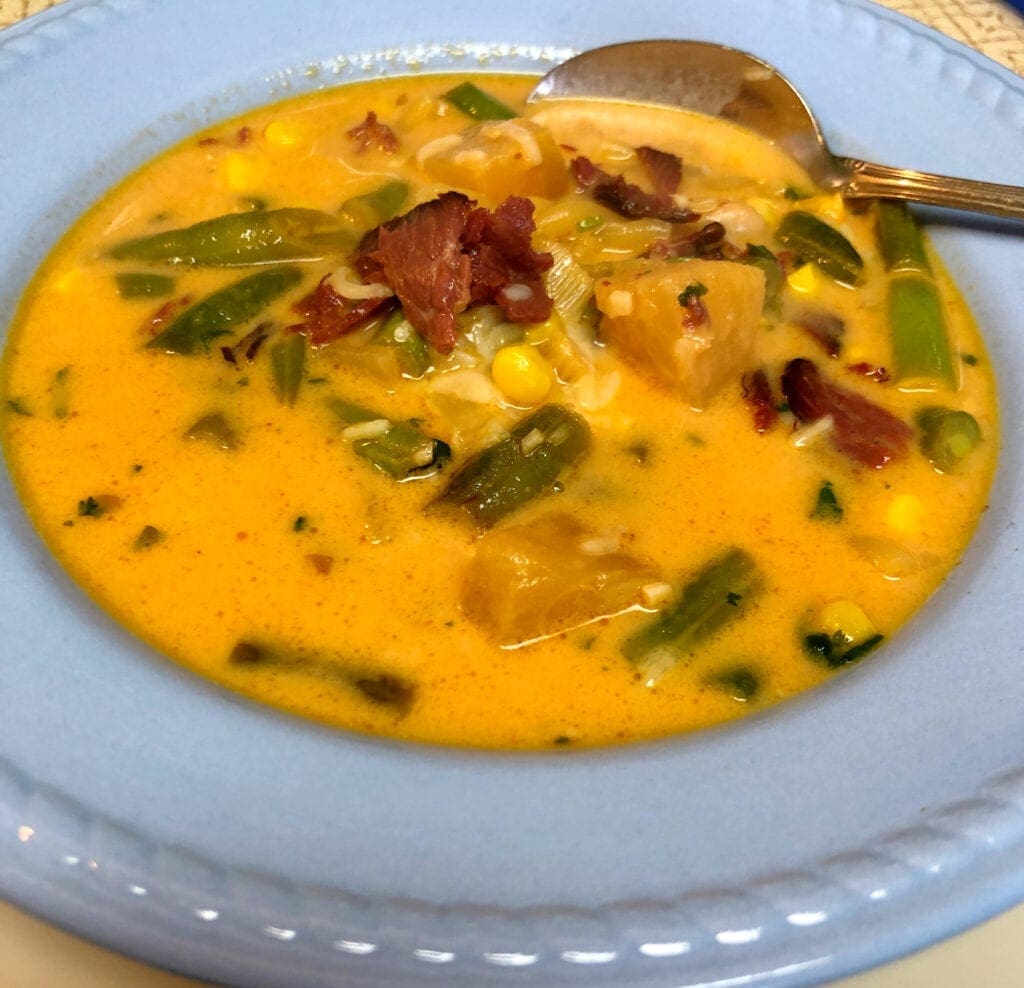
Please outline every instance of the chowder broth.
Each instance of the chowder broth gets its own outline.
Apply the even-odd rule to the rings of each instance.
[[[112,616],[170,658],[251,699],[342,728],[418,741],[497,748],[587,746],[654,737],[710,726],[808,689],[889,639],[955,565],[984,505],[998,449],[994,381],[983,344],[954,285],[899,211],[882,217],[891,250],[883,255],[878,206],[859,212],[816,190],[797,166],[769,145],[727,123],[667,110],[596,103],[524,106],[531,80],[489,75],[473,79],[425,76],[351,85],[256,110],[185,141],[126,179],[69,231],[28,288],[10,336],[3,367],[4,435],[10,469],[33,523],[70,574]],[[939,303],[945,329],[936,345],[916,346],[917,325]],[[493,474],[506,488],[480,493]]]

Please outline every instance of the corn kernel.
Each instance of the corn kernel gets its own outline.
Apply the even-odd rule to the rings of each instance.
[[[769,227],[773,228],[777,227],[781,218],[781,212],[777,205],[769,199],[762,197],[755,197],[748,201],[749,206],[754,209]]]
[[[824,605],[819,614],[819,623],[822,631],[831,638],[840,637],[847,644],[856,646],[875,636],[877,632],[871,621],[857,604],[848,600],[837,600]]]
[[[263,168],[251,156],[241,152],[230,152],[223,158],[222,169],[222,176],[225,184],[230,191],[243,193],[252,191],[261,185]]]
[[[520,344],[504,347],[496,353],[492,363],[491,372],[495,384],[510,402],[522,406],[536,405],[546,397],[554,381],[552,369],[542,355],[532,346]]]
[[[794,292],[805,295],[815,295],[819,293],[823,284],[823,277],[814,263],[806,263],[787,277],[787,283]]]
[[[271,143],[280,147],[289,147],[302,143],[306,136],[303,127],[295,119],[277,119],[268,124],[264,130],[264,137]]]
[[[920,499],[915,495],[903,493],[893,497],[886,508],[885,517],[886,523],[900,534],[913,536],[921,534],[924,511],[924,507]]]

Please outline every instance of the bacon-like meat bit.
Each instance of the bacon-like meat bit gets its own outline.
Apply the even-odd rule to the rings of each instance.
[[[836,448],[862,465],[878,469],[907,453],[913,431],[907,424],[884,409],[858,394],[825,381],[812,361],[799,358],[788,362],[782,377],[782,388],[790,408],[799,421],[809,424],[827,415],[833,418],[832,441]]]
[[[143,325],[143,330],[155,335],[189,306],[192,300],[190,296],[186,295],[163,303]]]
[[[672,153],[666,152],[647,146],[641,146],[636,149],[639,158],[657,194],[663,196],[673,196],[678,190],[682,176],[682,163],[680,158]]]
[[[395,306],[394,297],[373,298],[361,300],[348,299],[339,294],[332,286],[327,275],[313,291],[294,304],[293,309],[304,317],[303,322],[289,328],[293,332],[300,332],[306,335],[310,345],[321,346],[353,331],[377,316],[385,313]]]
[[[739,252],[725,241],[725,228],[720,222],[712,221],[697,230],[671,240],[663,239],[655,240],[647,251],[647,256],[663,259],[691,258],[697,257],[709,260],[722,260],[728,255],[739,256]]]
[[[511,322],[542,322],[550,316],[553,303],[547,294],[540,276],[553,265],[551,253],[533,251],[531,238],[534,229],[532,201],[523,197],[510,197],[492,212],[482,208],[474,210],[469,216],[463,242],[471,262],[471,279],[470,290],[472,304],[497,303]]]
[[[742,379],[743,397],[752,412],[756,431],[760,434],[766,433],[776,424],[779,415],[767,374],[763,369],[758,369],[752,373],[744,375]]]
[[[879,383],[885,383],[889,381],[891,375],[885,367],[873,365],[867,362],[858,362],[858,363],[847,365],[846,370],[852,373],[861,375]]]
[[[457,337],[455,318],[470,302],[471,264],[469,256],[462,252],[462,239],[473,203],[466,196],[456,192],[447,192],[379,228],[376,248],[368,257],[378,265],[384,281],[394,290],[410,323],[440,353],[450,353]]]
[[[842,338],[845,332],[845,324],[843,320],[834,314],[818,310],[803,310],[794,317],[794,323],[818,343],[830,358],[835,359],[839,357],[842,347]]]
[[[671,195],[646,192],[638,186],[627,182],[622,175],[611,175],[583,156],[577,156],[570,164],[571,173],[581,191],[588,191],[594,200],[629,219],[653,218],[672,223],[688,223],[698,219],[698,214],[675,205]]]
[[[347,136],[355,142],[359,154],[363,154],[372,149],[379,150],[389,154],[395,153],[399,147],[399,141],[393,130],[387,125],[380,122],[374,110],[369,110],[364,121],[347,131]]]

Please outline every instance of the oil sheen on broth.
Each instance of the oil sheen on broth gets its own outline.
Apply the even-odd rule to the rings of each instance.
[[[30,516],[53,553],[95,601],[157,649],[208,678],[267,704],[348,729],[428,742],[500,748],[578,747],[660,736],[713,725],[808,689],[889,639],[955,564],[984,506],[998,448],[994,381],[984,347],[956,290],[903,208],[873,204],[860,211],[820,191],[779,151],[728,123],[668,110],[587,102],[524,106],[530,80],[489,75],[472,79],[423,75],[357,84],[257,110],[186,141],[126,179],[67,233],[28,289],[8,342],[2,376],[6,457]]]

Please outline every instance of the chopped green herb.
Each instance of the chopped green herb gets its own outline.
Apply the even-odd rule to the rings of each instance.
[[[100,517],[103,513],[103,509],[100,503],[94,497],[90,496],[85,499],[78,502],[78,515],[84,517]]]
[[[625,447],[625,452],[640,466],[644,466],[648,463],[650,456],[650,447],[646,442],[638,441]]]
[[[7,400],[7,406],[9,410],[21,416],[28,417],[32,417],[32,413],[25,405],[21,399],[12,398]]]
[[[702,282],[695,282],[688,285],[678,296],[678,302],[680,306],[684,307],[688,306],[690,302],[704,296],[707,292],[707,288]]]
[[[731,606],[738,606],[744,595],[729,591],[726,596],[726,603]]]
[[[303,376],[306,354],[306,337],[299,333],[291,333],[273,344],[270,348],[270,357],[275,389],[280,401],[290,406],[295,404]]]
[[[786,186],[783,191],[782,194],[784,198],[790,201],[797,201],[805,199],[809,197],[809,194],[799,190],[793,186]]]
[[[818,492],[815,505],[810,515],[811,519],[834,523],[841,521],[843,516],[843,509],[837,500],[831,481],[827,481],[822,484]]]
[[[961,353],[961,361],[968,366],[975,366],[978,362],[978,358],[974,354],[966,353]]]
[[[216,412],[203,416],[185,431],[184,438],[191,440],[204,442],[216,448],[224,450],[235,450],[238,445],[237,435],[221,412]]]
[[[299,515],[293,522],[292,529],[295,533],[301,532],[307,528],[307,520],[306,516]]]
[[[134,541],[133,548],[136,551],[141,551],[151,547],[162,541],[165,537],[165,533],[159,529],[151,525],[146,525],[141,531]]]
[[[808,655],[831,668],[838,668],[861,659],[882,642],[884,637],[879,633],[859,644],[851,647],[842,632],[838,632],[833,636],[823,633],[813,633],[804,637],[804,648]]]
[[[570,736],[564,735],[559,735],[553,739],[553,744],[560,746],[565,746],[570,744],[574,741]]]
[[[137,463],[132,466],[133,473],[137,473],[141,472],[144,468],[142,464]]]
[[[782,269],[775,254],[765,246],[748,243],[746,256],[739,258],[742,262],[760,269],[765,277],[765,292],[763,310],[767,312],[774,312],[778,310],[783,282],[783,274]]]
[[[599,215],[592,215],[579,220],[576,225],[577,230],[584,232],[591,230],[595,230],[604,225],[604,218]]]
[[[59,419],[65,419],[69,413],[69,402],[68,379],[70,367],[66,366],[56,372],[52,388],[52,406],[54,416]]]

